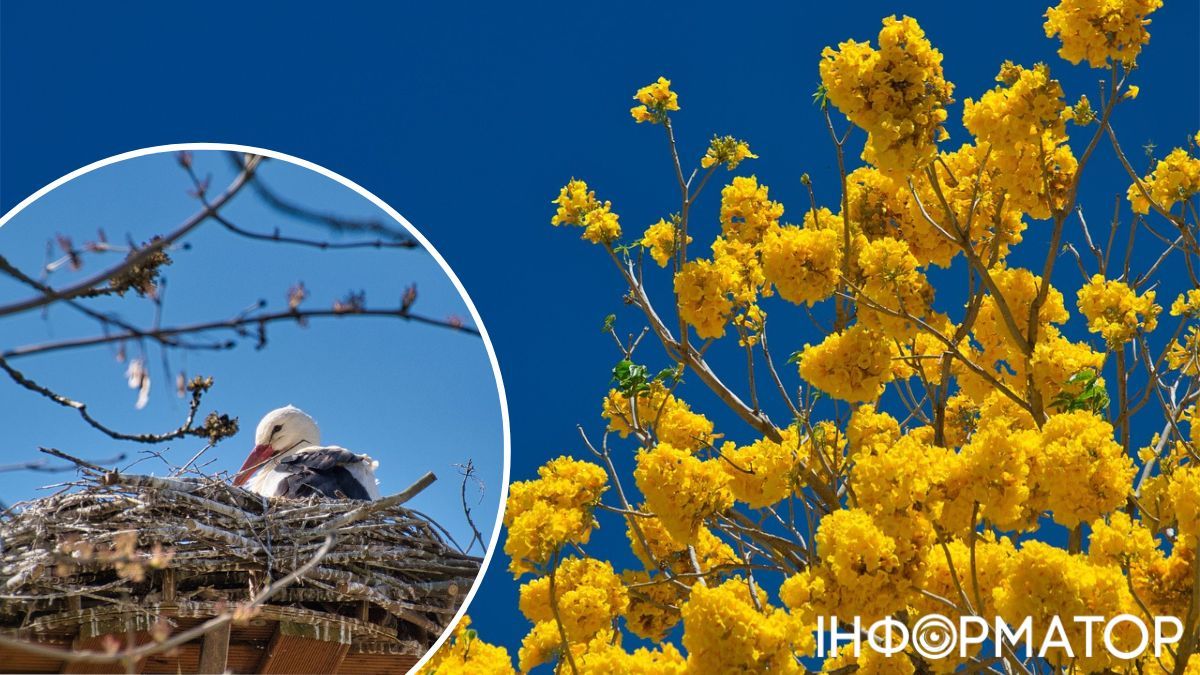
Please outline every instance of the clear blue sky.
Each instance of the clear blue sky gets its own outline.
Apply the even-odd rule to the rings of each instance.
[[[386,317],[311,318],[306,328],[287,321],[268,326],[268,347],[256,351],[253,337],[232,351],[169,353],[167,373],[157,346],[129,343],[127,357],[144,356],[152,378],[150,402],[143,410],[135,410],[136,391],[129,389],[115,347],[100,346],[12,360],[28,377],[69,397],[86,402],[91,415],[125,433],[161,433],[181,425],[188,404],[174,393],[176,373],[212,375],[216,386],[204,397],[200,417],[214,409],[240,418],[241,432],[207,452],[208,472],[237,470],[251,447],[258,418],[271,409],[292,403],[313,415],[322,429],[322,441],[373,455],[380,463],[378,474],[384,494],[399,492],[426,471],[435,471],[440,480],[411,504],[444,524],[464,547],[471,539],[461,504],[457,464],[473,460],[487,489],[481,503],[476,485],[468,491],[476,523],[490,535],[502,486],[503,435],[495,377],[481,337]],[[422,249],[323,250],[243,239],[210,220],[171,253],[174,263],[165,269],[164,326],[229,319],[261,299],[269,312],[286,309],[288,287],[302,280],[311,295],[300,308],[326,308],[350,291],[366,291],[367,307],[394,310],[406,285],[416,282],[419,295],[413,310],[440,319],[454,314],[472,324],[467,306],[434,258]],[[45,261],[47,239],[66,234],[81,248],[102,227],[111,243],[140,242],[173,229],[200,207],[188,193],[191,183],[171,152],[130,159],[78,177],[33,203],[0,229],[0,248],[11,263],[36,275]],[[37,446],[55,447],[82,457],[105,458],[125,451],[133,462],[147,446],[113,440],[88,426],[75,413],[18,387],[6,378],[0,384],[0,409],[4,410],[4,463],[41,458]],[[280,195],[327,213],[383,219],[404,228],[355,191],[308,169],[272,159],[261,168],[260,178]],[[43,316],[38,310],[4,320],[4,348],[102,334],[95,322],[62,305]],[[247,188],[221,212],[243,229],[336,241],[354,240],[277,213]],[[9,503],[41,494],[36,486],[61,480],[63,475],[0,473],[0,499]],[[222,152],[197,152],[192,159],[199,176],[212,176],[212,195],[219,194],[237,173]],[[91,300],[94,309],[116,312],[144,327],[153,326],[154,304],[130,294],[124,299]],[[62,287],[118,263],[122,253],[84,255],[85,267],[76,273],[65,267],[49,278]],[[206,444],[190,437],[152,446],[180,465]],[[0,304],[30,296],[30,290],[6,276],[0,280]],[[152,458],[132,470],[163,474],[166,465]],[[235,336],[229,331],[212,333],[224,340]]]
[[[575,423],[600,431],[599,404],[615,354],[597,328],[605,315],[621,307],[619,281],[607,258],[569,232],[549,228],[550,201],[570,176],[586,178],[620,214],[627,231],[635,232],[677,207],[660,128],[634,124],[627,113],[634,90],[661,74],[673,78],[683,109],[676,119],[683,156],[698,159],[713,132],[746,137],[761,158],[747,165],[797,219],[808,201],[798,176],[811,173],[823,204],[836,200],[834,155],[812,102],[820,49],[843,39],[874,40],[883,16],[905,12],[918,18],[945,58],[959,100],[990,88],[1001,61],[1048,62],[1073,99],[1085,92],[1095,101],[1097,71],[1062,63],[1041,27],[1046,1],[1004,4],[909,2],[751,4],[695,3],[564,5],[524,10],[498,5],[346,6],[334,12],[316,6],[252,7],[214,1],[199,13],[147,4],[73,8],[71,17],[21,1],[3,4],[0,74],[2,100],[0,202],[8,207],[45,183],[90,160],[135,147],[185,140],[222,140],[257,144],[296,154],[350,176],[398,208],[424,231],[461,276],[494,337],[513,412],[513,478],[529,478],[547,458],[580,449]],[[1176,0],[1154,15],[1153,36],[1135,79],[1143,93],[1115,122],[1124,142],[1144,167],[1138,148],[1152,140],[1163,154],[1200,126],[1196,3]],[[515,649],[527,627],[515,610],[517,589],[500,558],[492,567],[470,612],[483,635]],[[1129,184],[1102,144],[1082,198],[1092,223],[1107,222],[1114,196]],[[610,520],[592,541],[598,554],[627,549],[624,533]],[[715,413],[718,429],[738,441],[750,437],[743,424]],[[720,411],[712,398],[694,387],[687,394],[705,412]],[[697,209],[715,231],[715,189]],[[774,341],[778,351],[798,348],[809,335],[791,332],[793,345]],[[1026,250],[1036,250],[1045,225],[1034,223]],[[740,371],[740,363],[720,356],[715,366]],[[621,326],[636,330],[635,316],[621,312]],[[961,129],[953,128],[951,145],[967,140]],[[781,311],[771,319],[786,334]],[[942,303],[952,289],[938,287]],[[1078,274],[1064,261],[1063,274]]]

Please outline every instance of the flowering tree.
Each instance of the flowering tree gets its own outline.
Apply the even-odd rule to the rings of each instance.
[[[1061,57],[1100,70],[1100,100],[1069,100],[1047,65],[1002,64],[995,87],[965,101],[962,122],[972,139],[957,149],[943,146],[954,87],[943,75],[942,58],[913,18],[884,18],[877,45],[848,41],[822,51],[818,97],[840,167],[840,200],[826,208],[813,197],[792,225],[756,176],[736,176],[721,190],[720,231],[703,252],[693,206],[714,175],[756,158],[746,141],[716,136],[694,172],[676,151],[674,120],[680,101],[664,77],[637,92],[633,118],[664,128],[680,193],[678,211],[650,226],[640,238],[624,239],[616,212],[579,179],[561,188],[553,225],[582,227],[582,237],[607,253],[670,364],[659,373],[644,365],[640,336],[624,342],[608,323],[620,350],[613,387],[603,399],[604,440],[582,436],[580,457],[559,457],[539,469],[538,478],[513,484],[505,517],[510,571],[521,579],[520,609],[533,624],[518,654],[522,672],[549,663],[563,673],[851,672],[1050,671],[1196,672],[1200,619],[1197,542],[1200,531],[1200,425],[1194,404],[1200,392],[1200,282],[1196,275],[1200,159],[1194,146],[1174,149],[1144,176],[1133,168],[1117,139],[1114,114],[1138,94],[1135,65],[1159,0],[1065,0],[1046,12],[1045,34],[1061,41]],[[889,656],[871,648],[829,656],[816,642],[825,617],[889,620],[909,628],[933,614],[1033,626],[1021,639],[988,632],[988,644],[934,660],[912,648]],[[1103,638],[1104,625],[1066,623],[1060,640],[1046,630],[1055,616],[1174,617],[1182,629],[1165,651],[1124,658],[1111,650],[1082,648]],[[1130,185],[1107,232],[1091,230],[1075,200],[1086,168],[1099,143],[1110,144]],[[435,670],[512,671],[508,655],[462,628],[430,666]],[[680,397],[683,377],[702,382],[759,437],[746,446],[722,439],[711,421]],[[619,571],[587,546],[600,517],[624,529],[641,568]],[[745,373],[715,373],[704,355],[719,340],[735,340],[745,355]],[[768,335],[768,315],[800,311],[812,318],[817,337]],[[1027,227],[1047,229],[1049,244],[1032,270],[1012,259]],[[1186,276],[1192,288],[1171,303],[1169,327],[1152,289],[1164,275]],[[674,276],[674,311],[653,304],[644,279],[660,267]],[[936,303],[931,274],[956,281],[962,301]],[[1048,283],[1060,262],[1077,268],[1083,280],[1071,289]],[[1139,641],[1131,623],[1120,623],[1107,638],[1124,653]],[[791,418],[775,421],[764,413],[765,396],[779,396]],[[612,455],[636,452],[633,480],[615,470]],[[867,132],[859,168],[848,167],[857,129]],[[805,385],[791,392],[779,372],[794,363]],[[1072,308],[1084,316],[1089,334],[1067,335]],[[629,633],[659,644],[632,650],[621,645]],[[1157,430],[1149,439],[1133,433],[1137,414]],[[770,348],[781,343],[800,350],[783,359]]]

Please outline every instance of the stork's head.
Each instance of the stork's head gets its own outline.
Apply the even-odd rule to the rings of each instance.
[[[289,405],[270,412],[261,419],[255,433],[255,446],[232,482],[237,486],[245,483],[256,470],[271,459],[296,449],[320,444],[320,433],[315,421],[310,416],[294,406]]]

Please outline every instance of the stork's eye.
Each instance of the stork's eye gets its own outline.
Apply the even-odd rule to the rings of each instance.
[[[272,430],[272,434],[276,434],[282,430],[283,426],[282,424],[278,424],[274,426]]]

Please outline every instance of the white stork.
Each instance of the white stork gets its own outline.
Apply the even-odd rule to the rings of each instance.
[[[374,471],[379,463],[366,455],[356,454],[337,446],[321,446],[319,429],[314,419],[296,407],[289,405],[267,413],[258,424],[255,435],[255,446],[234,478],[234,485],[244,485],[253,492],[268,497],[303,498],[318,495],[334,498],[373,500],[381,497]]]

